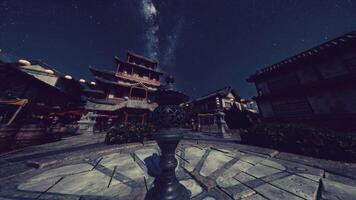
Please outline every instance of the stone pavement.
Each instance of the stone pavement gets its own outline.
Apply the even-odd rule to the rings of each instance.
[[[282,153],[274,150],[220,141],[183,140],[177,148],[176,157],[179,164],[176,170],[179,181],[190,191],[192,200],[213,200],[228,199],[259,200],[310,200],[314,199],[347,200],[356,199],[356,165],[322,160],[290,154]],[[81,136],[70,138],[78,141],[66,146],[63,141],[55,143],[28,148],[18,152],[14,152],[0,157],[0,199],[74,199],[120,199],[125,200],[132,199],[143,200],[147,190],[151,188],[155,176],[160,173],[158,165],[160,152],[155,142],[147,142],[143,144],[136,143],[121,145],[102,145],[103,138],[97,138],[96,143]]]

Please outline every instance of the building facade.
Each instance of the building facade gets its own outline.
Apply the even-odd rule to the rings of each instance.
[[[157,70],[157,61],[155,61],[129,51],[125,61],[115,57],[116,71],[103,70],[93,67],[89,68],[92,73],[95,77],[95,87],[89,88],[87,89],[88,95],[86,110],[95,112],[99,114],[99,116],[107,116],[105,120],[112,120],[115,122],[128,123],[126,122],[140,123],[144,123],[148,122],[149,114],[159,105],[153,101],[153,94],[160,85],[160,76],[162,73]]]
[[[351,32],[301,53],[258,71],[247,79],[248,82],[253,82],[257,90],[257,94],[254,98],[257,102],[261,114],[265,121],[286,122],[298,122],[309,123],[339,130],[356,130],[356,32]]]
[[[79,119],[69,113],[83,106],[85,102],[81,100],[82,89],[80,84],[69,75],[64,75],[54,69],[43,62],[34,60],[29,61],[25,60],[20,60],[17,62],[0,62],[0,152],[23,147],[54,141],[61,138],[62,134],[69,133],[64,124],[73,124]],[[64,115],[59,113],[67,113]]]
[[[191,113],[191,117],[193,120],[193,127],[196,131],[211,132],[221,133],[225,133],[229,132],[229,125],[225,119],[226,114],[231,110],[235,110],[239,112],[246,111],[252,109],[246,104],[248,103],[250,104],[252,102],[240,98],[232,87],[226,87],[195,99],[187,104],[190,108]]]
[[[80,84],[68,75],[64,75],[54,69],[43,62],[34,60],[33,61],[19,60],[18,62],[8,63],[0,63],[0,114],[2,123],[7,123],[12,117],[14,113],[18,108],[12,104],[6,105],[10,102],[22,100],[27,102],[21,111],[15,113],[23,117],[11,119],[13,121],[20,120],[28,122],[32,120],[42,121],[36,118],[40,117],[42,119],[46,118],[58,112],[62,112],[80,107],[82,105],[81,96],[81,88]]]

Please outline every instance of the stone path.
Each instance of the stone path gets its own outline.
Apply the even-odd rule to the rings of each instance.
[[[232,199],[255,200],[306,200],[323,199],[338,200],[343,199],[347,200],[356,199],[356,180],[351,177],[334,174],[319,167],[314,167],[290,160],[278,158],[279,152],[260,148],[217,142],[200,142],[184,141],[179,146],[176,153],[179,165],[176,171],[179,180],[191,193],[191,200],[209,200]],[[126,146],[107,146],[105,151],[98,151],[94,149],[86,154],[82,151],[69,153],[65,156],[73,159],[64,159],[60,162],[52,155],[40,161],[54,163],[38,169],[28,168],[19,174],[7,177],[1,168],[0,199],[121,199],[125,200],[132,199],[143,199],[146,193],[152,186],[154,177],[160,173],[158,165],[160,152],[155,142],[143,145],[137,144]],[[18,163],[14,163],[14,169]]]

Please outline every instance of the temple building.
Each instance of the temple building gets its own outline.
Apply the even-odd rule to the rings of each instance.
[[[100,123],[105,123],[105,121],[109,120],[113,122],[124,123],[128,122],[139,123],[146,123],[150,114],[158,105],[157,103],[153,102],[153,93],[160,85],[160,75],[163,74],[157,70],[157,61],[136,54],[132,52],[127,53],[126,61],[120,59],[116,57],[115,58],[116,71],[104,70],[93,67],[89,67],[89,69],[95,77],[95,86],[87,90],[88,96],[86,110],[94,112],[98,114]]]
[[[302,122],[344,131],[356,130],[356,36],[356,32],[351,32],[291,57],[272,65],[257,71],[246,80],[249,82],[253,82],[257,90],[257,94],[254,98],[257,102],[260,112],[266,122]]]

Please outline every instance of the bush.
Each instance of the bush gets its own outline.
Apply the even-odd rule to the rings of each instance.
[[[317,157],[327,159],[352,162],[356,162],[356,139],[349,135],[336,132],[331,130],[313,127],[301,124],[261,124],[251,128],[246,132],[241,134],[241,138],[244,143],[276,149],[282,151]]]
[[[118,143],[141,142],[143,142],[143,141],[151,138],[154,131],[154,127],[150,124],[129,123],[125,123],[127,124],[118,124],[109,129],[106,135],[105,141],[107,144]]]

